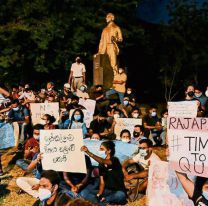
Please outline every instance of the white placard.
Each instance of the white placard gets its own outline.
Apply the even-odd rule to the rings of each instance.
[[[59,116],[59,103],[57,102],[53,102],[55,103],[30,103],[30,106],[32,115],[31,118],[32,116],[32,121],[33,125],[37,124],[41,122],[41,118],[42,118],[44,114],[48,114],[54,116],[54,118],[57,120],[53,123],[56,124],[58,124]]]
[[[84,153],[80,151],[80,149],[83,145],[83,139],[82,130],[80,129],[67,129],[61,130],[62,129],[57,129],[55,130],[41,130],[40,133],[40,152],[43,153],[42,165],[44,170],[49,170],[51,169],[56,171],[69,172],[86,173],[86,165]]]
[[[168,102],[168,115],[172,117],[196,117],[197,115],[197,101],[180,101],[178,102]]]

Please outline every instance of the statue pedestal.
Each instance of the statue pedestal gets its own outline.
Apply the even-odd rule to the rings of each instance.
[[[98,55],[94,55],[93,60],[93,84],[96,85],[100,84],[104,86],[105,89],[110,89],[112,86],[114,75],[113,70],[111,66],[107,55],[96,54]]]

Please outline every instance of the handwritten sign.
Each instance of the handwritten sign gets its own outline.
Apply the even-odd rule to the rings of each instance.
[[[197,101],[182,101],[178,102],[168,102],[168,112],[169,116],[174,117],[174,116],[177,117],[196,117],[197,115]]]
[[[82,98],[79,99],[79,104],[85,107],[87,111],[93,115],[95,110],[96,102],[95,100],[90,99],[86,99],[86,100]]]
[[[169,147],[170,161],[171,166],[176,170],[181,172],[198,176],[202,176],[207,177],[208,171],[208,152],[207,154],[208,148],[208,118],[192,118],[172,117],[168,117],[168,131],[167,129]]]
[[[12,147],[16,146],[15,145],[15,140],[13,128],[11,124],[7,123],[0,123],[0,149],[4,149]]]
[[[131,144],[120,141],[114,141],[115,145],[115,152],[116,150],[115,156],[119,158],[120,162],[126,161],[125,160],[130,158],[134,154],[138,152],[138,146],[134,144]],[[104,155],[100,153],[100,146],[103,141],[93,140],[84,140],[84,143],[92,153],[100,157],[105,158],[106,156],[107,155],[101,156]],[[98,166],[98,164],[95,160],[91,158],[92,165],[94,166]]]
[[[160,203],[160,206],[193,206],[193,202],[189,199],[187,195],[183,189],[174,171],[170,170],[170,168],[168,162],[160,161],[153,161],[149,168],[148,181],[147,193],[148,195],[147,201],[148,199],[148,206],[155,206],[155,203],[158,202]]]
[[[53,102],[55,103],[30,103],[31,110],[32,116],[32,121],[33,125],[37,124],[41,122],[41,118],[42,118],[44,114],[48,114],[51,115],[55,117],[56,121],[54,124],[58,124],[59,116],[59,103],[57,102]]]
[[[55,129],[57,130],[41,130],[40,133],[40,150],[43,154],[42,164],[44,170],[48,170],[52,169],[56,171],[86,173],[86,166],[84,153],[80,151],[80,149],[83,145],[83,140],[82,131],[81,129],[77,129],[63,130]]]
[[[84,116],[84,121],[86,125],[87,128],[91,127],[90,126],[90,124],[93,119],[93,114],[92,113],[88,111],[83,109],[82,112],[83,110]],[[71,109],[70,112],[69,117],[71,118],[74,111],[74,109]]]
[[[142,119],[128,118],[117,118],[116,120],[116,124],[114,130],[115,135],[116,133],[116,139],[120,140],[120,134],[123,129],[126,129],[130,131],[131,135],[132,136],[133,136],[134,126],[137,125],[142,125]]]

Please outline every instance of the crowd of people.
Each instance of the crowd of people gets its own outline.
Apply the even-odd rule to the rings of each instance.
[[[63,85],[63,90],[57,91],[54,82],[48,82],[45,88],[40,88],[39,92],[32,88],[30,84],[20,85],[15,85],[10,88],[0,87],[0,127],[7,122],[17,122],[20,129],[19,142],[17,150],[21,157],[15,162],[24,172],[23,177],[19,177],[16,182],[21,190],[38,199],[35,205],[76,205],[75,201],[81,201],[83,205],[102,205],[115,204],[124,205],[127,201],[128,197],[132,191],[129,186],[132,180],[140,180],[138,192],[145,193],[148,181],[148,169],[151,162],[161,159],[153,152],[153,146],[166,146],[167,142],[166,137],[168,109],[166,108],[159,114],[157,106],[152,105],[147,108],[146,114],[142,113],[136,98],[133,88],[127,87],[127,76],[123,68],[119,68],[118,72],[114,77],[113,86],[110,90],[105,91],[102,85],[96,85],[89,89],[86,84],[85,73],[85,66],[81,63],[81,59],[77,57],[75,62],[72,66],[68,82]],[[85,146],[79,149],[85,154],[87,174],[49,171],[43,171],[41,162],[42,156],[40,152],[40,130],[45,130],[62,129],[82,129],[84,139],[95,140],[102,140],[100,144],[100,156],[96,155]],[[51,103],[54,102],[59,102],[60,110],[60,117],[57,124],[53,124],[56,120],[51,114],[44,114],[41,118],[40,124],[32,125],[30,103]],[[204,95],[201,87],[189,85],[185,92],[185,101],[197,101],[198,107],[198,111],[197,116],[202,117],[207,116],[208,87]],[[138,153],[121,163],[115,155],[115,141],[121,141],[127,144],[133,144],[138,145]],[[126,129],[122,130],[118,138],[114,132],[115,125],[118,118],[129,118],[142,119],[142,125],[135,125],[133,133]],[[92,99],[96,101],[94,117],[88,128],[84,119],[83,106],[79,104],[79,98]],[[99,165],[99,167],[93,167],[90,158],[94,159]],[[0,155],[0,175],[4,175]],[[33,174],[33,177],[28,177],[28,173]],[[71,117],[69,112],[73,110]],[[4,153],[2,148],[0,154]]]

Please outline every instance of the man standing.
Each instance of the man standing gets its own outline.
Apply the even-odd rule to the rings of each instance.
[[[117,56],[119,53],[119,48],[117,44],[118,43],[123,41],[122,33],[120,29],[114,22],[115,18],[114,14],[110,13],[108,13],[106,17],[106,21],[108,25],[103,29],[100,41],[98,54],[107,54],[109,58],[110,64],[113,70],[114,74],[116,74],[118,69],[117,64]]]
[[[83,84],[85,84],[85,75],[86,71],[85,66],[81,61],[80,57],[76,57],[75,62],[76,60],[76,62],[72,64],[70,74],[69,79],[68,81],[71,86],[72,91],[76,92],[77,89]]]

